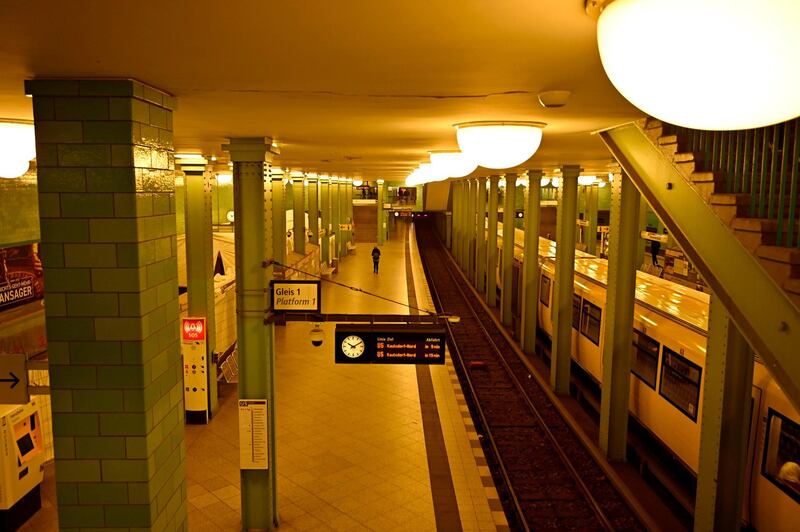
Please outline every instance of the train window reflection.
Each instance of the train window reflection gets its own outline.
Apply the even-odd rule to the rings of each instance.
[[[540,293],[539,298],[541,303],[548,307],[549,307],[549,299],[551,281],[549,277],[542,275],[541,278]]]
[[[663,351],[660,387],[660,394],[695,422],[697,418],[702,369],[698,366],[679,354],[664,346]]]
[[[597,306],[586,300],[583,301],[583,310],[581,318],[581,333],[596,345],[599,345],[601,325],[602,310]]]
[[[633,334],[633,343],[631,367],[631,372],[655,390],[656,384],[660,344],[640,331],[634,329]]]
[[[762,464],[762,474],[783,491],[800,503],[800,425],[770,408],[768,414],[767,433]]]
[[[581,307],[582,297],[576,294],[573,294],[572,324],[572,327],[578,331],[580,327]]]

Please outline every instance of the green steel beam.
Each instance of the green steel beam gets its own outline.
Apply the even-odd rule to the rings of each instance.
[[[272,530],[278,524],[276,474],[274,387],[275,368],[274,325],[264,323],[264,312],[268,307],[268,281],[274,275],[268,259],[274,258],[272,232],[266,210],[271,202],[271,187],[265,187],[265,176],[268,170],[271,139],[257,138],[231,138],[229,144],[222,148],[229,152],[234,165],[235,257],[239,380],[238,387],[239,399],[266,399],[268,407],[267,431],[269,444],[268,457],[268,469],[241,469],[240,476],[242,529]]]
[[[489,307],[496,307],[497,269],[497,257],[498,253],[497,244],[498,220],[498,191],[499,175],[491,175],[489,179],[488,218],[487,238],[486,287],[486,302]]]
[[[502,324],[510,328],[513,324],[513,314],[512,310],[513,296],[513,274],[515,239],[515,199],[517,174],[508,172],[505,177],[506,183],[504,197],[503,238],[502,263],[502,273],[501,278],[502,282],[500,316]]]
[[[323,233],[321,245],[322,262],[330,267],[330,250],[329,246],[330,242],[331,226],[330,177],[320,178],[319,184],[320,190],[320,202],[321,200],[320,210]]]
[[[217,366],[213,355],[216,344],[216,337],[214,287],[214,262],[212,238],[211,195],[210,172],[206,170],[195,171],[185,170],[185,197],[186,263],[188,306],[188,317],[206,317],[207,342],[206,346],[208,405],[209,418],[216,412],[218,407],[217,386]]]
[[[713,294],[709,311],[709,326],[703,388],[703,402],[700,429],[700,452],[695,504],[694,531],[713,530],[717,531],[739,530],[741,525],[741,512],[747,465],[747,448],[750,425],[754,359],[751,349],[719,300]]]
[[[340,244],[341,233],[340,226],[341,221],[340,214],[339,183],[339,178],[333,177],[330,181],[330,199],[331,221],[331,234],[335,235],[335,244],[334,248],[331,252],[332,258],[334,258],[338,261],[341,257],[339,250],[341,249]]]
[[[453,207],[454,233],[454,255],[457,265],[462,266],[462,258],[461,254],[463,247],[462,248],[463,232],[463,207],[462,203],[463,187],[463,181],[458,181],[454,184]]]
[[[645,231],[647,227],[647,219],[648,203],[646,198],[642,194],[640,201],[639,215],[637,223],[638,232]],[[636,260],[637,268],[641,267],[645,260],[646,244],[646,240],[640,236],[637,245],[637,253]]]
[[[800,357],[796,356],[800,338],[800,312],[753,255],[741,243],[727,225],[725,225],[693,187],[634,122],[600,132],[600,136],[664,223],[670,228],[673,237],[722,303],[748,342],[759,355],[795,408],[800,409]]]
[[[292,189],[293,204],[292,208],[293,212],[293,234],[294,252],[305,256],[306,229],[305,228],[305,192],[304,179],[302,176],[293,178],[291,183]]]
[[[275,260],[286,265],[286,237],[287,233],[286,222],[286,181],[282,172],[271,174],[272,210],[273,240],[274,244],[274,254]]]
[[[468,276],[474,286],[476,283],[476,256],[478,236],[477,225],[477,208],[476,204],[477,192],[477,179],[469,179],[469,192],[467,208],[468,218],[468,223],[467,227],[468,233],[468,243],[467,247],[468,253]]]
[[[592,185],[587,187],[587,210],[587,225],[585,229],[586,252],[590,254],[597,255],[597,236],[598,214],[598,195],[599,189],[598,185]]]
[[[535,353],[536,338],[538,321],[539,285],[540,270],[538,257],[541,210],[540,206],[542,170],[530,170],[528,173],[529,185],[527,189],[527,199],[524,213],[525,235],[522,276],[523,291],[522,318],[522,334],[521,343],[523,351],[530,356]]]
[[[377,182],[377,191],[378,195],[377,202],[377,219],[376,223],[377,233],[377,245],[383,245],[385,241],[385,229],[383,228],[384,212],[383,206],[384,198],[384,180],[380,179]]]
[[[559,189],[560,195],[557,212],[557,238],[555,275],[551,307],[553,314],[553,338],[551,354],[551,385],[556,393],[564,395],[569,394],[572,333],[572,316],[574,285],[574,268],[576,236],[575,226],[577,213],[577,178],[581,169],[576,164],[562,167],[562,181]]]
[[[630,380],[632,329],[636,282],[636,260],[637,246],[640,239],[637,228],[640,194],[628,177],[624,174],[612,183],[610,222],[610,240],[609,247],[603,356],[603,371],[600,420],[599,445],[609,460],[624,461],[626,457]]]
[[[485,233],[486,215],[486,202],[487,198],[486,179],[481,177],[476,180],[477,193],[476,198],[476,279],[475,283],[476,289],[479,293],[485,293],[486,273],[487,238]]]
[[[319,179],[315,176],[311,176],[307,178],[308,180],[308,202],[309,224],[309,231],[311,234],[311,243],[318,245],[320,244],[319,233]]]

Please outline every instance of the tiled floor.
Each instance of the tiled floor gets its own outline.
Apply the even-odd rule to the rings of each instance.
[[[276,330],[276,398],[278,501],[281,530],[435,530],[435,512],[422,425],[421,407],[415,367],[398,365],[336,366],[333,361],[333,324],[322,324],[327,338],[322,348],[311,347],[308,337],[309,323],[290,323]],[[221,385],[220,409],[210,424],[186,427],[189,530],[240,530],[240,513],[236,385]],[[461,393],[446,366],[430,367],[462,528],[466,530],[495,530],[506,522],[499,508],[493,486],[486,487],[478,463],[484,463],[480,449],[469,442],[477,439],[456,392]],[[404,303],[408,302],[403,234],[398,233],[383,247],[380,274],[373,275],[369,244],[358,244],[356,251],[343,260],[336,280]],[[406,307],[324,282],[323,312],[408,313]],[[414,252],[411,261],[418,304],[432,308],[418,256]],[[52,473],[47,476],[52,487]]]

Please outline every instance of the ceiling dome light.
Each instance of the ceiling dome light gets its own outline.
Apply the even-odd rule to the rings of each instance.
[[[354,179],[352,183],[354,185],[352,186],[358,187],[362,186],[363,182],[361,179]]]
[[[800,32],[796,29],[800,16],[800,3],[795,0],[760,0],[756,2],[732,2],[728,0],[616,0],[605,8],[599,18],[597,30],[599,50],[604,69],[617,90],[636,107],[657,118],[676,125],[705,130],[734,130],[760,127],[785,121],[800,115],[800,72],[796,67],[796,56],[800,46]],[[666,47],[638,46],[634,43],[669,42]],[[671,73],[664,66],[679,60],[680,66]],[[694,38],[675,38],[678,34]]]
[[[480,121],[456,124],[457,132],[457,140],[461,151],[478,165],[491,169],[502,169],[514,167],[527,161],[537,150],[541,142],[544,123],[536,122],[513,121],[505,122]]]
[[[36,147],[34,129],[33,124],[16,122],[0,122],[0,177],[7,178],[16,178],[25,174],[29,168],[29,162],[36,157]]]
[[[230,185],[233,181],[233,177],[232,173],[218,173],[216,176],[218,186],[219,185]]]
[[[540,186],[543,187],[548,186],[546,185],[550,184],[550,179],[546,177],[542,177],[540,180]]]
[[[430,151],[429,154],[431,164],[437,174],[445,179],[450,178],[458,178],[467,176],[477,168],[477,163],[472,160],[459,151]]]
[[[559,188],[561,185],[561,178],[555,177],[553,177],[551,181],[551,185],[555,188]]]
[[[597,177],[593,175],[579,175],[578,178],[578,183],[579,185],[588,186],[593,184],[597,181]]]

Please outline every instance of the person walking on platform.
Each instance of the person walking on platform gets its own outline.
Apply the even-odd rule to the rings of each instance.
[[[374,273],[378,275],[379,268],[379,264],[381,252],[377,246],[377,244],[373,249],[371,253],[374,269]]]

